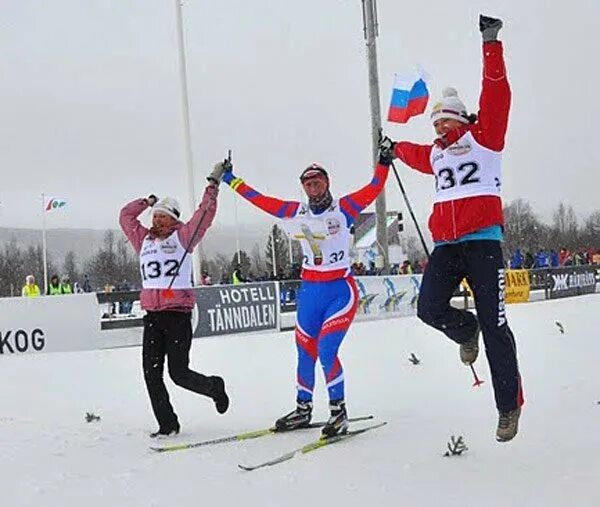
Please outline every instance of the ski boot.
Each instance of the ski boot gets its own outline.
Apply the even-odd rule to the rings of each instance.
[[[519,407],[511,411],[503,412],[499,412],[499,418],[496,436],[496,440],[499,442],[507,442],[513,439],[516,435],[518,431],[518,425],[521,412],[521,408]]]
[[[215,404],[216,409],[219,414],[223,414],[228,411],[229,405],[229,398],[226,392],[224,380],[218,376],[211,377],[212,381],[212,397]]]
[[[311,401],[303,401],[297,400],[297,406],[295,410],[280,418],[275,423],[275,427],[277,431],[290,431],[308,427],[310,423],[312,415],[312,409],[313,405]]]
[[[331,415],[325,426],[322,428],[322,438],[328,438],[340,434],[344,434],[348,431],[349,423],[344,400],[338,400],[336,401],[330,401],[329,407]]]
[[[468,366],[472,365],[476,360],[478,356],[479,350],[479,336],[481,330],[478,321],[476,330],[472,338],[466,342],[460,344],[460,358],[463,363]]]
[[[179,434],[180,430],[180,425],[177,421],[173,426],[162,428],[160,428],[156,431],[149,434],[150,438],[157,438],[173,436]]]

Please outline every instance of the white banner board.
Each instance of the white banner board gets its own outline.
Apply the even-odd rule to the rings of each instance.
[[[98,349],[100,344],[99,333],[100,328],[99,317],[99,306],[95,294],[73,294],[75,295],[54,296],[31,298],[4,298],[0,300],[0,357],[45,352],[56,352]]]

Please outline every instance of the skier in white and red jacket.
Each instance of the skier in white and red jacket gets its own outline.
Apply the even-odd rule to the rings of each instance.
[[[418,316],[427,324],[443,332],[460,346],[460,358],[467,365],[474,364],[479,352],[479,334],[482,333],[491,372],[499,418],[496,436],[497,441],[508,441],[516,436],[523,398],[514,337],[508,325],[505,310],[504,262],[501,246],[504,225],[501,196],[501,160],[508,123],[511,96],[503,55],[503,44],[496,39],[503,21],[480,15],[479,26],[483,39],[483,76],[478,115],[470,115],[454,89],[445,89],[441,100],[433,106],[431,117],[438,138],[430,146],[404,142],[394,142],[386,137],[381,140],[381,148],[393,149],[394,155],[412,168],[435,177],[434,207],[428,223],[435,246],[424,274],[418,302]],[[467,279],[474,293],[477,314],[451,307],[449,300],[463,278]]]

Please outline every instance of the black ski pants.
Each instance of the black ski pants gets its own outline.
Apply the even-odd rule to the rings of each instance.
[[[177,417],[170,402],[169,397],[163,378],[165,355],[167,358],[169,374],[174,383],[179,386],[205,396],[212,396],[213,379],[189,369],[189,354],[192,340],[191,313],[174,311],[147,312],[144,318],[143,347],[142,349],[144,377],[154,414],[158,422],[160,429],[169,431],[178,425]]]
[[[503,256],[500,241],[484,240],[476,240],[461,243],[445,245],[435,247],[424,273],[418,301],[418,316],[423,322],[441,331],[458,344],[468,341],[476,331],[479,320],[491,373],[497,407],[499,411],[510,411],[523,404],[523,398],[514,337],[508,325],[505,310],[505,288]],[[466,278],[474,294],[477,317],[471,312],[455,308],[450,305],[450,299],[463,278]]]

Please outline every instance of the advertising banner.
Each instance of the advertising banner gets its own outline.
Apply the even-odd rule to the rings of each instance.
[[[101,342],[99,338],[99,307],[94,293],[30,298],[3,298],[0,307],[0,357],[47,352],[60,352],[98,349]]]
[[[278,328],[279,304],[275,282],[266,282],[237,285],[209,286],[196,289],[197,305],[197,312],[193,312],[196,322],[194,333],[194,337],[203,337],[241,333],[274,330]]]
[[[530,291],[546,289],[548,285],[548,281],[550,272],[550,268],[537,268],[528,270],[529,274],[530,286]]]
[[[280,304],[282,313],[287,313],[296,312],[297,308],[297,297],[298,293],[301,283],[299,280],[291,280],[289,281],[283,281],[279,282],[280,286]]]
[[[530,291],[530,284],[529,271],[523,269],[521,270],[507,270],[505,275],[506,283],[505,303],[520,303],[529,301]]]
[[[356,281],[359,292],[359,305],[356,320],[368,320],[416,315],[417,304],[422,275],[396,275],[398,276],[356,277]]]
[[[580,295],[594,293],[596,286],[596,275],[594,266],[572,266],[552,270],[549,275],[550,281],[548,289],[548,298],[553,299]]]

